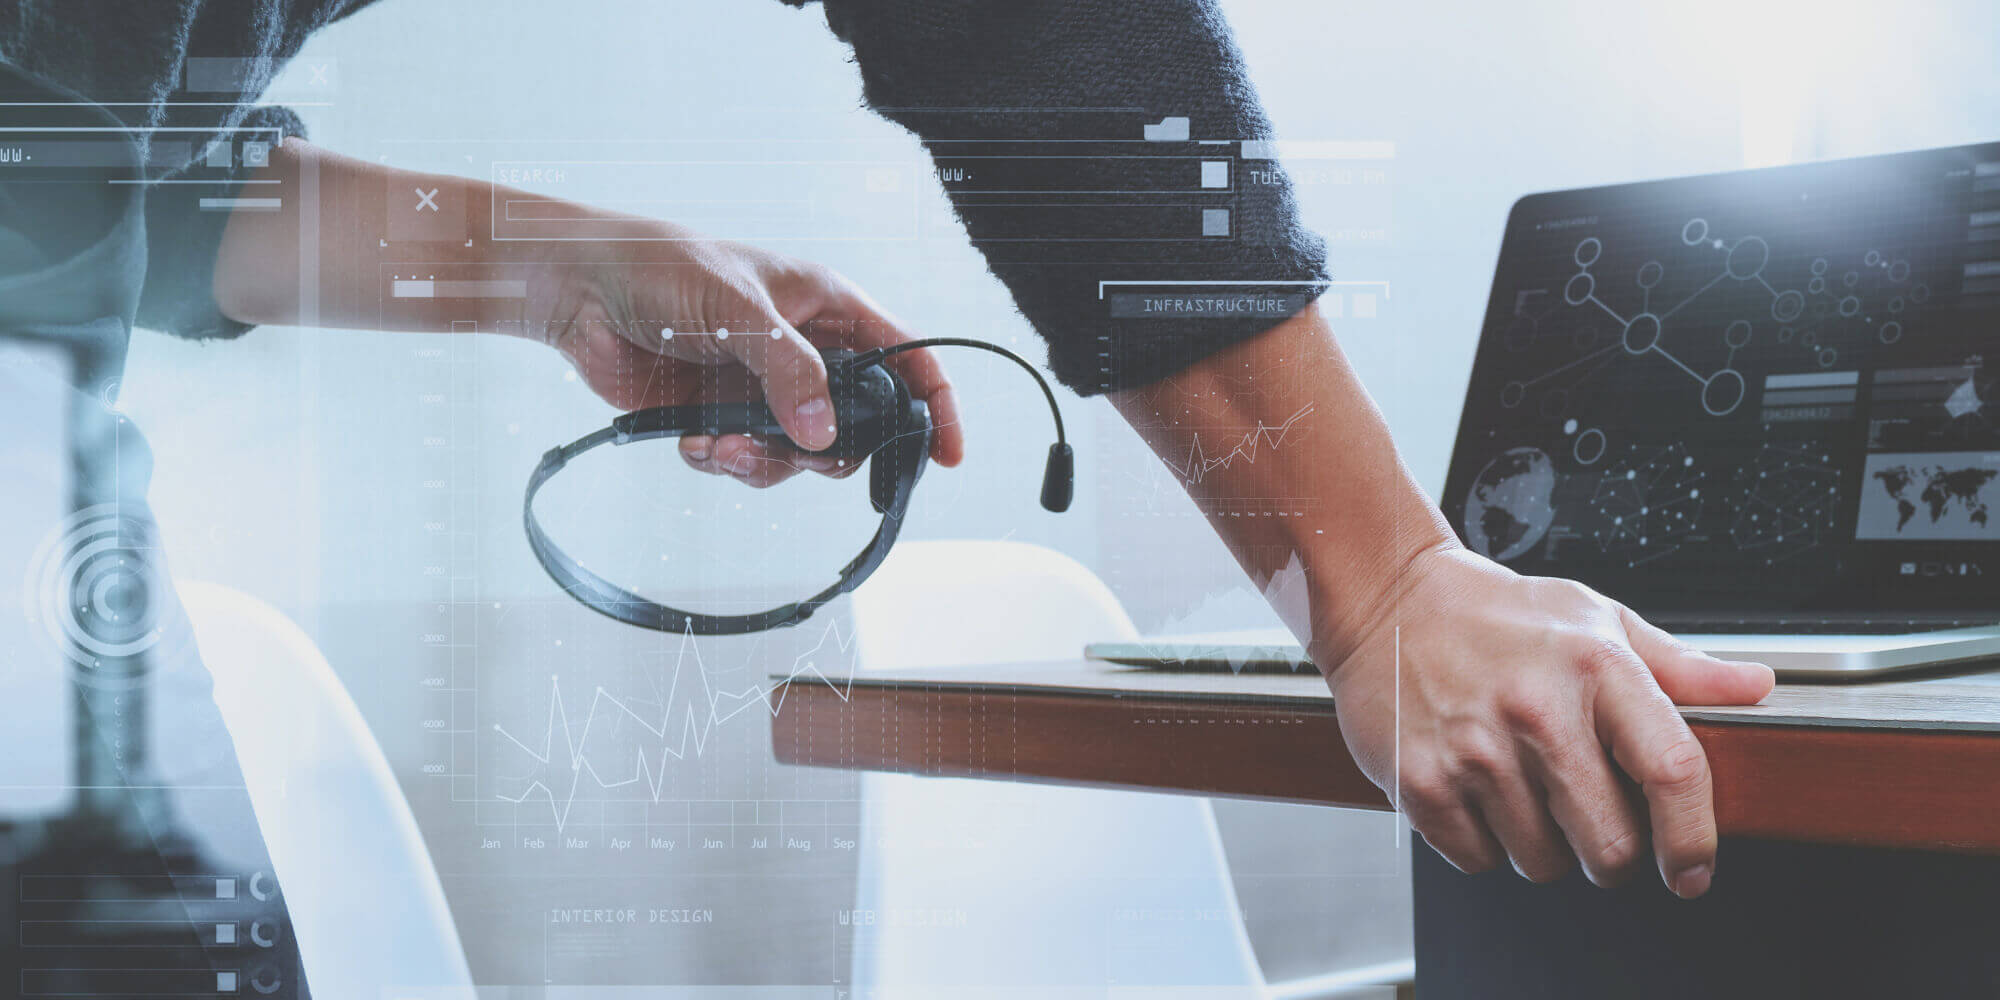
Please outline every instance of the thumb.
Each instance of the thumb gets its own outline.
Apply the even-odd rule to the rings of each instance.
[[[829,392],[827,371],[819,351],[775,312],[766,312],[763,330],[716,331],[718,346],[758,378],[771,411],[792,441],[808,451],[819,451],[831,445],[836,437],[835,416]]]
[[[1633,648],[1647,664],[1660,688],[1678,705],[1714,705],[1755,704],[1771,693],[1775,680],[1771,667],[1759,663],[1722,660],[1693,649],[1640,617],[1629,609],[1620,607],[1621,619]]]

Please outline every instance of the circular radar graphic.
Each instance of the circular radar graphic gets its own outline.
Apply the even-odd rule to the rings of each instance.
[[[99,688],[125,688],[143,683],[164,642],[184,643],[189,638],[184,618],[174,606],[174,591],[160,560],[159,540],[153,520],[141,510],[107,503],[71,514],[39,547],[30,562],[22,593],[26,614],[64,655],[72,675],[80,682]]]
[[[1501,561],[1513,560],[1530,549],[1546,534],[1554,517],[1550,499],[1556,484],[1557,473],[1548,455],[1536,447],[1517,447],[1494,458],[1477,474],[1465,501],[1463,521],[1468,544],[1480,554]]]
[[[1661,448],[1632,450],[1608,467],[1598,481],[1588,506],[1595,525],[1591,533],[1604,554],[1623,559],[1629,568],[1672,553],[1695,531],[1706,496],[1705,477],[1683,446],[1676,444]]]

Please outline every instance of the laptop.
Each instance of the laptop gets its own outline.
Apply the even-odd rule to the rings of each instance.
[[[1575,578],[1618,600],[1696,647],[1722,657],[1766,662],[1784,679],[1858,679],[2000,658],[2000,142],[1980,145],[1529,195],[1511,209],[1443,496],[1443,510],[1465,545],[1522,573]],[[1188,668],[1295,669],[1304,659],[1296,644],[1218,642],[1213,635],[1183,646],[1170,639],[1092,646],[1096,658]]]

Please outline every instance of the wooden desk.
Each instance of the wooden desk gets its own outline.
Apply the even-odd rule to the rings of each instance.
[[[774,688],[773,746],[781,763],[1009,780],[1033,780],[1387,809],[1383,794],[1363,777],[1344,748],[1330,696],[1318,676],[1168,673],[1080,661],[967,667],[859,676],[842,686],[801,678]],[[1724,834],[1822,843],[2000,854],[2000,674],[1963,675],[1840,686],[1783,685],[1762,705],[1749,708],[1690,708],[1683,711],[1711,759],[1719,824]]]

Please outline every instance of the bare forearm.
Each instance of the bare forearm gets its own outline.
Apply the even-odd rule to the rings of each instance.
[[[1316,309],[1309,309],[1266,333],[1210,357],[1171,379],[1113,395],[1113,403],[1162,459],[1178,471],[1186,488],[1248,573],[1263,587],[1295,560],[1306,574],[1314,616],[1330,616],[1312,630],[1338,645],[1352,640],[1393,590],[1398,574],[1417,553],[1453,542],[1450,529],[1400,461],[1386,425]],[[1321,664],[1339,663],[1346,649],[1314,649]]]
[[[1701,895],[1709,886],[1717,850],[1710,779],[1700,746],[1670,705],[1754,703],[1772,687],[1769,669],[1695,654],[1621,606],[1570,581],[1520,576],[1463,548],[1399,461],[1386,427],[1318,314],[1311,310],[1170,380],[1114,397],[1115,404],[1171,465],[1196,455],[1183,481],[1245,568],[1261,583],[1296,560],[1306,576],[1309,622],[1291,621],[1326,676],[1352,757],[1394,800],[1428,842],[1464,871],[1483,871],[1507,859],[1530,880],[1550,881],[1580,859],[1587,875],[1600,885],[1616,884],[1640,864],[1648,829],[1664,883],[1682,896]],[[1642,817],[1620,772],[1643,791],[1647,816]]]
[[[275,181],[292,213],[232,213],[217,255],[212,294],[225,315],[244,323],[427,331],[472,329],[539,340],[560,352],[599,396],[620,410],[762,396],[785,429],[784,451],[745,435],[683,437],[683,453],[698,467],[766,487],[809,465],[791,445],[815,452],[831,443],[827,376],[820,348],[838,345],[858,350],[902,344],[915,336],[831,269],[747,245],[710,238],[674,223],[612,212],[464,178],[405,171],[342,156],[288,139],[257,178]],[[939,427],[931,453],[940,464],[956,465],[963,448],[950,384],[928,351],[909,351],[891,359]],[[556,218],[578,222],[577,239],[562,241],[495,241],[488,206],[515,196],[542,202]],[[412,250],[389,239],[391,213],[412,213],[427,203],[462,206],[468,232]],[[525,282],[504,296],[384,297],[391,281],[399,277]],[[595,238],[608,220],[629,236],[613,242]],[[724,337],[729,329],[760,332],[756,337]],[[716,336],[675,337],[677,329]]]
[[[279,181],[298,200],[314,198],[307,211],[236,212],[231,218],[218,254],[213,293],[226,316],[248,323],[293,324],[303,321],[301,288],[316,282],[316,311],[309,321],[324,327],[446,330],[457,320],[475,319],[483,329],[527,322],[522,298],[445,301],[400,300],[394,310],[381,309],[381,294],[406,252],[394,254],[384,246],[391,212],[408,210],[424,192],[436,201],[476,208],[488,205],[496,189],[493,184],[465,178],[408,171],[346,157],[292,138],[275,151],[259,178]],[[466,241],[426,244],[422,264],[437,268],[476,265],[538,277],[545,271],[546,254],[536,246],[518,250],[492,244],[489,213],[468,209]],[[316,262],[311,274],[302,273],[302,260]],[[311,253],[300,253],[306,239],[312,240]]]

